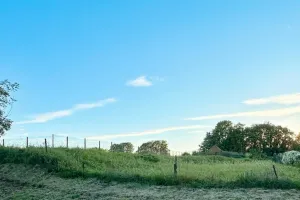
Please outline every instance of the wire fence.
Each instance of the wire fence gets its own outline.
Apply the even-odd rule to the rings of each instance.
[[[25,137],[5,138],[1,138],[1,146],[12,147],[26,148],[27,147],[45,147],[45,145],[49,148],[56,148],[60,147],[67,148],[75,148],[88,149],[95,148],[107,150],[110,150],[111,146],[111,145],[115,144],[114,142],[110,141],[102,141],[93,139],[77,137],[64,136],[60,135],[52,134],[51,136],[43,137]],[[191,154],[195,151],[184,151],[186,152],[170,150],[169,152],[171,156],[179,156],[183,154],[183,153],[187,153]],[[137,146],[136,151],[138,148]]]

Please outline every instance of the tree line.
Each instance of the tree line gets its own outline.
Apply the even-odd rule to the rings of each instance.
[[[164,140],[157,140],[155,141],[151,141],[144,143],[140,146],[138,148],[136,152],[142,154],[156,154],[169,155],[170,151],[168,148],[168,145],[166,141]],[[116,144],[112,144],[110,148],[110,151],[115,152],[119,152],[132,153],[134,152],[134,148],[133,144],[129,142],[125,142],[125,143]]]
[[[238,152],[243,153],[254,151],[266,154],[266,155],[271,156],[275,153],[280,153],[291,150],[300,150],[300,133],[297,135],[286,127],[279,126],[272,124],[268,122],[260,124],[255,124],[251,126],[246,126],[240,123],[235,124],[228,120],[224,120],[217,123],[215,127],[212,131],[206,133],[206,136],[203,141],[199,147],[201,152],[205,152],[209,150],[213,145],[217,145],[221,149],[224,151]]]

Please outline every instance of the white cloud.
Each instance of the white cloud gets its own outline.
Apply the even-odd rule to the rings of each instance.
[[[188,130],[192,129],[207,128],[211,126],[196,125],[192,125],[190,126],[184,126],[170,127],[158,129],[150,130],[139,132],[130,133],[120,134],[109,135],[91,136],[86,138],[88,139],[103,140],[108,139],[112,139],[126,137],[136,137],[148,135],[152,135],[161,134],[165,132],[183,130]]]
[[[48,121],[72,115],[74,113],[81,110],[85,110],[94,108],[101,107],[109,103],[111,103],[117,101],[113,98],[109,98],[109,99],[102,100],[94,103],[84,104],[78,104],[74,106],[70,109],[57,111],[44,113],[34,116],[34,119],[25,121],[16,122],[16,124],[23,124],[40,123],[44,123]]]
[[[282,104],[287,105],[296,104],[300,103],[300,93],[295,93],[297,94],[293,94],[283,95],[275,96],[264,98],[250,99],[243,102],[244,104],[253,105],[258,105],[274,103],[277,104]]]
[[[205,116],[195,117],[189,118],[184,119],[186,120],[198,120],[217,119],[226,118],[245,117],[279,117],[288,116],[300,113],[300,106],[296,106],[294,107],[284,108],[280,109],[266,110],[249,112],[245,112],[226,114],[211,115]]]
[[[149,80],[147,80],[146,76],[141,76],[133,80],[128,81],[126,84],[127,86],[140,87],[147,87],[152,86],[152,82]]]

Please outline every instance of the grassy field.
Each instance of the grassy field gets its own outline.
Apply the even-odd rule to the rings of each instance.
[[[104,183],[94,178],[82,179],[83,178],[67,179],[59,177],[47,172],[47,170],[22,164],[0,164],[0,199],[3,200],[50,200],[69,200],[73,199],[88,200],[98,199],[105,200],[168,200],[172,199],[177,200],[187,199],[192,200],[201,199],[206,200],[211,199],[234,200],[247,200],[251,199],[272,200],[282,200],[280,199],[291,200],[300,199],[300,194],[298,190],[294,189],[289,190],[275,189],[251,188],[244,189],[244,188],[231,189],[227,188],[195,188],[176,186],[163,186],[149,185],[134,183],[118,183],[114,182]]]
[[[173,169],[174,157],[167,156],[145,155],[108,152],[104,150],[92,149],[85,150],[81,149],[51,148],[46,153],[44,148],[36,148],[32,147],[25,149],[2,147],[0,149],[0,163],[5,164],[9,163],[31,165],[37,166],[64,178],[76,178],[80,177],[89,178],[95,178],[105,182],[117,181],[118,182],[137,183],[151,185],[175,185],[205,188],[263,188],[300,189],[300,169],[292,166],[276,164],[269,160],[259,161],[244,159],[237,159],[219,156],[187,156],[178,158],[178,175],[174,178]],[[279,177],[277,180],[272,169],[273,163],[275,166]]]

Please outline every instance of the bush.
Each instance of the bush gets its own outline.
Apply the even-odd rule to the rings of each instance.
[[[190,156],[191,154],[187,152],[185,152],[181,155],[184,156]]]
[[[277,154],[274,154],[273,157],[272,161],[273,159],[273,161],[278,163],[282,163],[282,160],[283,154],[281,153]]]
[[[223,151],[220,153],[219,154],[219,155],[228,157],[237,158],[243,158],[246,156],[244,154],[235,152]]]
[[[149,154],[144,154],[139,156],[141,157],[141,158],[146,161],[153,162],[155,163],[160,161],[159,157],[157,155]]]
[[[263,160],[268,158],[266,154],[255,149],[251,149],[249,152],[250,154],[250,158],[253,159],[259,160]]]
[[[282,163],[285,164],[300,164],[300,152],[296,151],[290,151],[283,153],[282,159]]]

